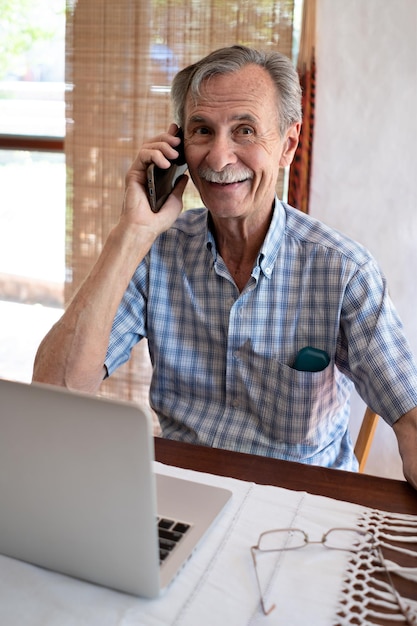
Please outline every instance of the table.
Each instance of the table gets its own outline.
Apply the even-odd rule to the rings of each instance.
[[[417,492],[405,481],[393,480],[367,475],[285,461],[271,458],[194,445],[155,437],[155,459],[165,464],[262,484],[277,486],[296,491],[303,491],[387,511],[417,515]]]
[[[252,482],[280,487],[295,491],[306,491],[310,493],[386,511],[417,515],[417,492],[405,481],[387,479],[364,474],[336,470],[236,452],[188,444],[155,437],[155,459],[169,465]],[[400,593],[417,600],[417,585],[413,582],[401,581],[396,585]],[[391,621],[377,620],[379,624],[391,625]],[[404,564],[415,566],[415,562],[405,559]]]

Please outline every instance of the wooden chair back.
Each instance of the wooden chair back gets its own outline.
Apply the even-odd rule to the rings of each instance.
[[[356,441],[354,452],[359,464],[359,472],[363,473],[370,450],[378,420],[378,415],[367,406]]]

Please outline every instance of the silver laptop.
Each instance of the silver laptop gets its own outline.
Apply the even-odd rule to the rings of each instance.
[[[230,498],[231,491],[154,473],[153,456],[152,418],[148,410],[137,405],[71,392],[57,387],[0,380],[0,553],[78,578],[140,596],[155,597],[170,583]]]

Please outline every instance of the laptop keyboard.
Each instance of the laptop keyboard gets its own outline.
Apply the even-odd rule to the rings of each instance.
[[[163,563],[165,560],[191,527],[189,524],[163,517],[164,518],[158,518],[159,551],[160,557],[160,563]]]

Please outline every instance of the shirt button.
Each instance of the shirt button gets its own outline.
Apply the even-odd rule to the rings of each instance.
[[[272,268],[270,267],[266,267],[265,270],[265,274],[268,276],[270,276],[272,272]]]

